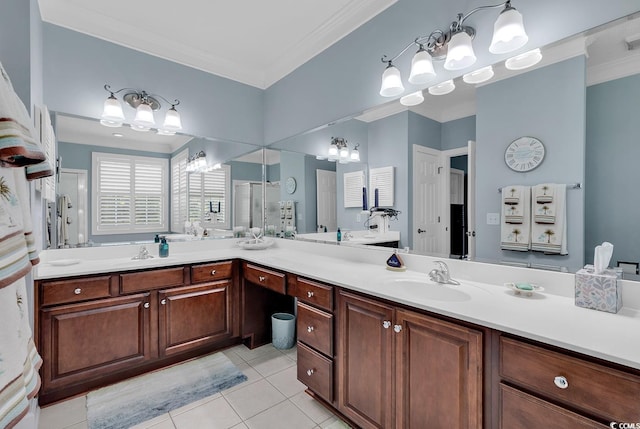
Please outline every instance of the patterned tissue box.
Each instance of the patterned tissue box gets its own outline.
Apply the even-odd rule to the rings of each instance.
[[[609,269],[600,274],[595,274],[593,267],[589,265],[578,271],[575,276],[575,305],[580,307],[615,313],[619,311],[622,306],[622,292],[618,281],[618,277],[615,271]]]

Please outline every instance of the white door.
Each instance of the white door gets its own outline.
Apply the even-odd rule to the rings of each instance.
[[[65,246],[74,246],[88,242],[87,230],[88,232],[87,205],[87,170],[65,169],[61,169],[59,178],[58,193],[57,239],[57,243],[60,247]],[[66,202],[67,207],[62,207],[62,201]]]
[[[441,213],[440,176],[439,176],[441,152],[437,150],[417,145],[413,145],[413,244],[414,252],[421,254],[443,255],[440,219]]]
[[[476,233],[475,201],[476,195],[475,158],[476,158],[476,142],[472,140],[468,140],[468,155],[467,178],[467,224],[468,246],[467,253],[470,260],[475,259],[475,247],[476,241],[475,237]]]
[[[450,204],[464,204],[464,171],[462,170],[451,168],[450,171]]]
[[[317,196],[317,224],[327,228],[327,231],[337,231],[337,179],[336,172],[318,169],[316,170]]]

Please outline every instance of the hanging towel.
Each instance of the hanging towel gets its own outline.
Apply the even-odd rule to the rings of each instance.
[[[502,194],[503,204],[512,205],[519,204],[522,198],[522,193],[524,186],[507,186],[502,189]]]
[[[503,204],[503,214],[505,222],[511,224],[522,224],[524,217],[524,204],[520,203],[520,204],[511,205]]]
[[[60,220],[61,220],[59,228],[60,228],[59,234],[58,241],[59,246],[69,246],[69,229],[68,224],[70,224],[69,219],[69,208],[71,204],[69,195],[62,195],[59,199],[58,204]]]
[[[517,205],[521,206],[521,212],[522,222],[518,224],[508,223],[505,215],[502,217],[501,230],[501,250],[528,251],[530,248],[530,232],[531,224],[530,217],[531,191],[529,187],[521,186],[511,186],[503,188],[503,203],[505,198],[512,198],[510,190],[514,188],[520,188],[519,204]],[[505,190],[509,190],[509,194],[504,194]]]
[[[532,191],[534,200],[536,204],[546,204],[554,202],[554,194],[556,186],[555,184],[541,184],[534,187]]]
[[[533,219],[534,223],[552,224],[556,222],[557,201],[553,197],[556,192],[556,188],[564,185],[559,185],[547,183],[548,184],[540,184],[533,187],[532,190],[533,197],[536,203],[532,205],[533,215]]]
[[[553,203],[547,203],[548,207],[553,204],[555,212],[555,223],[533,223],[531,229],[531,250],[544,252],[550,254],[557,254],[564,255],[568,254],[567,249],[567,231],[566,224],[567,220],[566,205],[566,186],[562,184],[545,184],[553,190]]]
[[[503,218],[504,222],[512,224],[522,224],[523,222],[525,213],[523,195],[526,187],[518,185],[519,186],[507,186],[502,189],[502,196]]]

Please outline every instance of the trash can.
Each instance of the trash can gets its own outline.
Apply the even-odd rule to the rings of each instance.
[[[289,349],[293,347],[295,343],[295,334],[296,318],[293,314],[285,313],[274,313],[272,316],[272,344],[277,349]]]

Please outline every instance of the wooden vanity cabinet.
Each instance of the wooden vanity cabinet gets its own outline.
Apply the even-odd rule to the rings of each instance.
[[[414,312],[371,298],[367,298],[340,290],[338,300],[339,340],[338,363],[338,410],[362,428],[481,428],[483,424],[483,335],[481,331]]]

